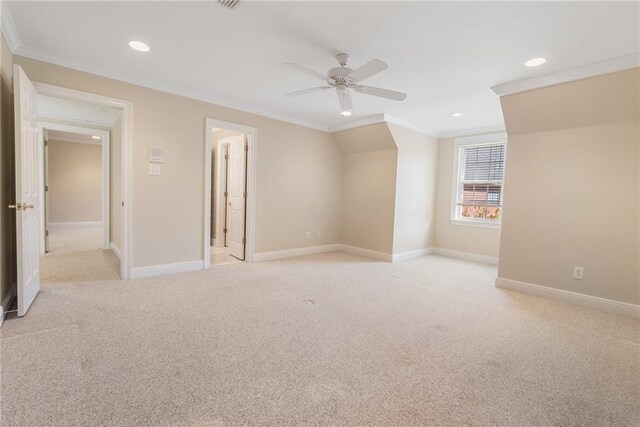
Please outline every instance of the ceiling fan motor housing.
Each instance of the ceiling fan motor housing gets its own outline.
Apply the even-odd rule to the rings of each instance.
[[[329,78],[337,83],[347,83],[347,76],[353,72],[353,70],[347,67],[337,67],[329,70],[327,74]]]

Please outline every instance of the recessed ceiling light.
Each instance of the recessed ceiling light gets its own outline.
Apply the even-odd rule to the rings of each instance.
[[[352,112],[350,111],[342,111],[341,114],[341,116],[348,117],[346,116],[351,116]]]
[[[459,112],[455,112],[451,114],[452,117],[457,118],[461,117],[464,114]]]
[[[527,67],[535,67],[544,64],[546,61],[546,59],[544,58],[534,58],[525,62],[524,65]]]
[[[102,138],[99,136],[92,136],[92,139],[99,140]]]
[[[138,51],[143,52],[148,52],[150,49],[148,45],[142,42],[133,40],[128,43],[131,48]]]

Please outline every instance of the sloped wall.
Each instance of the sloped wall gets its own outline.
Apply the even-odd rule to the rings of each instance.
[[[397,165],[397,147],[385,122],[337,132],[332,135],[344,153],[342,189],[341,232],[341,243],[351,246],[387,254],[391,254],[393,250],[394,214]]]
[[[639,103],[640,73],[638,68],[503,97],[501,101],[509,139],[506,164],[505,200],[500,252],[499,277],[633,304],[640,304],[640,162]],[[574,266],[584,267],[584,280],[576,280],[571,277]]]
[[[390,123],[384,122],[338,132],[332,135],[344,153],[341,243],[390,255],[429,248],[433,245],[438,151],[438,140],[427,135]]]

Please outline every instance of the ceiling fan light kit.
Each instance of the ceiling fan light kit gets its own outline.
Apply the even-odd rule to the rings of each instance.
[[[332,89],[336,90],[342,116],[351,116],[353,107],[350,91],[354,91],[360,93],[397,101],[403,101],[407,96],[405,93],[359,84],[364,80],[389,68],[384,62],[377,59],[373,59],[362,66],[354,70],[346,66],[350,60],[350,55],[342,53],[335,56],[340,66],[330,69],[325,75],[294,63],[287,63],[286,66],[324,81],[327,85],[288,93],[284,96],[295,96]]]

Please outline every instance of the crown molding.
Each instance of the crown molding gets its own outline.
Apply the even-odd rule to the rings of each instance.
[[[615,58],[557,72],[531,78],[499,84],[491,87],[491,90],[499,96],[503,96],[526,91],[532,90],[596,76],[615,72],[640,66],[640,51],[635,53]]]
[[[426,128],[415,126],[411,124],[398,119],[392,116],[386,114],[384,115],[386,123],[390,123],[424,134],[433,138],[439,138],[440,133],[434,131]]]
[[[332,133],[364,126],[385,122],[385,114],[378,114],[369,116],[359,119],[327,127],[328,132]]]
[[[400,120],[394,117],[384,113],[373,115],[359,119],[329,127],[328,132],[332,133],[380,123],[391,123],[432,137],[439,138],[438,133],[421,128]]]
[[[4,0],[0,0],[0,26],[9,47],[9,48],[12,53],[19,47],[19,39],[15,25],[10,11],[7,2]]]
[[[496,125],[481,127],[473,128],[464,130],[454,131],[448,132],[441,134],[439,138],[454,138],[487,134],[506,132],[505,124],[496,124]]]
[[[327,127],[315,123],[304,121],[281,115],[276,114],[249,106],[235,103],[208,96],[203,96],[201,93],[185,90],[177,85],[143,79],[137,79],[117,73],[106,72],[102,67],[96,67],[80,61],[62,59],[41,51],[27,48],[18,43],[18,45],[13,54],[40,61],[88,73],[150,89],[220,106],[296,125],[326,132],[328,132]]]

